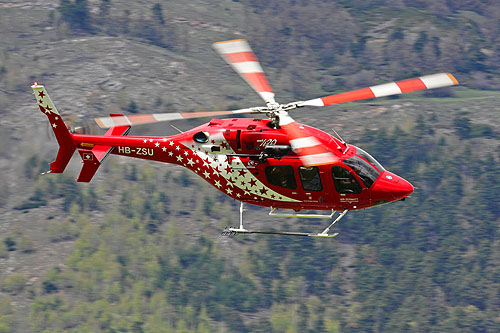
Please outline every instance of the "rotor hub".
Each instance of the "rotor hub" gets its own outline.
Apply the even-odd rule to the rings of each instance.
[[[274,102],[268,102],[267,105],[268,110],[272,112],[277,112],[281,110],[283,106],[283,105],[273,101]]]

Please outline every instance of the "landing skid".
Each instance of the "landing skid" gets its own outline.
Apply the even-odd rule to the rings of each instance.
[[[255,230],[239,229],[231,227],[226,227],[221,234],[225,236],[233,236],[239,234],[262,234],[279,235],[292,236],[315,237],[327,237],[331,238],[335,237],[339,234],[337,233],[332,234],[312,233],[295,232],[289,231],[275,231]]]
[[[282,231],[260,230],[251,230],[243,228],[243,217],[244,205],[241,201],[240,208],[240,223],[239,228],[227,227],[222,231],[221,235],[226,236],[234,236],[238,234],[261,234],[280,235],[291,236],[314,237],[320,237],[331,238],[336,237],[339,233],[328,234],[333,225],[342,219],[348,211],[347,209],[340,213],[338,217],[325,229],[320,233],[309,233],[289,231]],[[308,217],[317,218],[320,216],[316,215],[304,216],[304,215],[300,217]],[[277,216],[273,214],[274,210],[273,209],[270,214],[272,216]],[[327,217],[333,217],[334,213],[332,210],[332,214]]]

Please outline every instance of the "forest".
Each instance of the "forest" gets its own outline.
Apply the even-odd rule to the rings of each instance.
[[[188,37],[206,40],[241,37],[228,31],[241,30],[252,45],[270,77],[276,79],[276,91],[295,99],[348,90],[437,71],[453,72],[462,83],[460,87],[346,105],[334,111],[307,114],[299,120],[327,131],[334,116],[350,142],[370,152],[385,167],[411,181],[417,189],[408,200],[348,214],[336,228],[340,235],[333,240],[254,235],[229,237],[219,235],[224,226],[237,224],[238,203],[212,188],[199,177],[178,167],[110,156],[90,185],[75,182],[80,165],[61,175],[40,176],[54,157],[56,141],[47,142],[53,150],[30,148],[38,138],[6,138],[13,131],[7,122],[2,123],[2,138],[23,148],[16,157],[4,147],[0,151],[1,162],[8,161],[10,174],[19,178],[14,185],[9,177],[0,178],[4,190],[0,195],[0,332],[496,332],[500,331],[500,186],[499,69],[500,3],[493,1],[411,1],[233,0],[214,5],[192,2],[193,8],[207,8],[184,24],[178,6],[168,1],[151,2],[60,0],[54,8],[44,9],[42,24],[50,27],[52,42],[108,36],[163,50],[174,59],[192,58],[209,64],[216,55],[199,53]],[[0,93],[0,104],[33,97],[19,86],[23,71],[8,52],[18,52],[2,45],[0,82],[10,94]],[[152,89],[141,95],[118,96],[100,108],[116,105],[125,113],[151,112],[152,105],[162,108],[173,98]],[[250,223],[270,223],[273,227],[303,231],[322,228],[317,222],[298,218],[269,221],[265,209],[248,207]],[[232,96],[232,86],[221,93],[227,100],[211,99],[212,105],[244,104],[245,98]],[[244,23],[245,28],[219,21],[221,14]],[[101,104],[89,93],[88,108]],[[36,255],[40,263],[21,264]],[[72,61],[86,61],[84,55],[71,56]],[[37,77],[50,82],[51,76],[44,72]],[[183,95],[180,83],[174,93]],[[12,13],[0,7],[1,15]],[[30,117],[36,112],[30,103]]]
[[[393,131],[365,132],[360,143],[393,170],[408,173],[419,189],[408,202],[370,209],[338,226],[343,239],[332,241],[267,236],[257,237],[239,237],[235,241],[243,245],[241,254],[220,249],[211,238],[216,230],[207,231],[198,236],[184,236],[175,220],[185,213],[174,207],[172,195],[167,189],[177,186],[197,186],[203,189],[204,201],[198,201],[189,218],[202,221],[205,215],[218,220],[227,219],[237,204],[203,185],[202,180],[188,176],[172,177],[170,173],[155,174],[151,168],[115,163],[107,171],[109,180],[97,187],[78,184],[69,176],[37,179],[33,194],[20,209],[33,209],[32,205],[47,204],[39,199],[57,200],[68,216],[49,223],[48,230],[52,243],[74,238],[75,242],[71,255],[47,274],[39,287],[30,289],[33,299],[29,319],[34,331],[78,332],[89,331],[199,332],[223,331],[275,332],[464,331],[498,331],[500,327],[497,317],[500,300],[498,255],[499,251],[498,230],[500,182],[498,176],[500,170],[492,155],[471,162],[466,160],[470,146],[445,155],[450,148],[442,138],[436,137],[424,118],[419,118],[408,132],[396,127]],[[346,254],[340,249],[345,241],[356,247],[352,281],[346,281],[348,267],[338,264]],[[15,293],[24,290],[14,279],[23,277],[13,274],[2,283],[3,289]],[[115,180],[111,173],[123,174],[128,181],[120,195],[116,195]],[[40,162],[26,164],[26,172],[32,176],[40,166]],[[88,217],[100,211],[105,217],[96,223]],[[227,256],[239,256],[236,263]],[[470,215],[470,205],[474,205],[474,215]],[[384,148],[392,145],[390,154]]]

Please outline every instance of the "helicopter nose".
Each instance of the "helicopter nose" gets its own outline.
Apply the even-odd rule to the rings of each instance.
[[[405,198],[409,196],[414,190],[414,188],[411,183],[400,177],[398,177],[399,179],[399,181],[397,185],[396,184],[395,193],[396,193],[403,198]]]
[[[414,188],[411,183],[400,177],[388,171],[384,171],[377,181],[375,183],[372,188],[374,192],[380,196],[384,200],[393,201],[403,199],[409,196],[413,192]]]

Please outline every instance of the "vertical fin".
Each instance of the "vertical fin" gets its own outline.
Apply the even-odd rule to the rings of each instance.
[[[67,128],[64,122],[50,98],[47,93],[43,85],[39,85],[35,82],[31,88],[33,89],[37,103],[41,112],[46,115],[60,147],[55,161],[50,164],[50,170],[46,173],[62,173],[65,169],[71,158],[76,148],[72,135]]]

